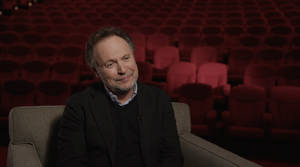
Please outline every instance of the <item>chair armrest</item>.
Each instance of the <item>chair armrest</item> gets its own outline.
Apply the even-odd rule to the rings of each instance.
[[[217,114],[215,110],[210,110],[212,111],[207,112],[206,117],[206,121],[209,126],[209,127],[214,128],[215,127]]]
[[[224,127],[227,128],[229,126],[230,122],[230,112],[228,111],[223,111],[222,114],[222,119],[224,123]]]
[[[198,166],[221,167],[219,166],[226,167],[261,167],[261,166],[255,163],[245,159],[237,155],[218,146],[190,133],[186,133],[188,134],[180,135],[181,148],[183,153],[184,159],[184,167]]]
[[[271,130],[272,118],[272,114],[270,113],[264,113],[263,116],[263,124],[266,134],[270,134]]]
[[[33,145],[28,143],[24,144],[20,144],[14,145],[10,143],[8,148],[7,163],[7,167],[42,167],[42,165],[36,150]]]

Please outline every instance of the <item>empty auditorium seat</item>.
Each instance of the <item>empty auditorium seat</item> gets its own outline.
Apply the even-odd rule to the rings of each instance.
[[[140,33],[131,33],[130,35],[135,45],[135,57],[136,61],[145,61],[146,59],[146,36],[144,34]]]
[[[264,64],[274,66],[272,67],[277,67],[281,64],[283,63],[283,53],[280,49],[272,48],[264,48],[266,49],[261,49],[257,54],[256,58],[255,59],[256,63],[260,64]]]
[[[66,39],[65,40],[66,33],[65,35],[61,33],[49,33],[44,37],[46,42],[46,43],[57,47],[60,46],[62,46],[64,44]]]
[[[179,90],[179,101],[188,104],[190,108],[191,116],[191,123],[192,133],[193,133],[200,136],[212,136],[216,125],[216,116],[217,116],[216,112],[213,108],[213,102],[212,89],[209,85],[197,83],[193,84],[186,84],[180,87]]]
[[[202,44],[202,42],[199,34],[195,34],[193,35],[180,35],[178,40],[179,46],[180,56],[181,60],[185,61],[189,61],[191,56],[191,51],[193,48],[198,46]]]
[[[222,120],[224,121],[225,133],[230,136],[233,137],[248,138],[246,139],[257,138],[262,139],[265,135],[265,129],[267,125],[267,115],[265,114],[266,106],[266,96],[265,92],[263,88],[256,87],[252,86],[241,85],[233,87],[230,94],[229,99],[229,110],[222,113]]]
[[[79,65],[75,63],[73,63],[69,61],[60,61],[62,62],[57,62],[52,65],[51,78],[51,79],[59,81],[66,82],[73,84],[78,82],[79,80]]]
[[[67,98],[71,95],[70,86],[68,83],[60,81],[54,80],[48,80],[41,82],[37,87],[37,105],[62,105],[66,103]]]
[[[5,60],[0,60],[0,84],[4,82],[4,81],[11,80],[15,80],[19,78],[20,70],[20,66],[17,62],[9,60],[7,60],[3,59]]]
[[[258,86],[264,88],[268,94],[271,88],[271,87],[275,85],[277,75],[276,72],[273,67],[269,66],[270,65],[256,64],[249,64],[246,69],[245,72],[243,81],[245,85],[256,86]]]
[[[207,46],[196,46],[198,47],[194,47],[191,52],[191,62],[195,64],[198,67],[202,65],[203,64],[210,62],[216,62],[218,52],[217,52],[216,48]]]
[[[147,51],[147,55],[146,59],[147,59],[151,62],[153,61],[154,51],[160,47],[170,46],[171,45],[169,36],[168,36],[164,34],[158,33],[156,34],[152,34],[148,36],[146,46]]]
[[[277,48],[288,49],[286,48],[290,45],[289,44],[288,38],[284,37],[285,36],[275,35],[269,35],[271,36],[266,36],[264,40],[264,44],[268,47],[273,47]]]
[[[50,64],[55,62],[56,61],[58,52],[56,48],[51,45],[47,44],[39,44],[41,45],[37,45],[34,49],[34,53],[36,57],[37,60],[48,62]]]
[[[243,78],[245,70],[248,65],[254,61],[254,54],[252,50],[245,48],[238,48],[231,51],[230,54],[228,66],[228,73],[229,81],[234,83],[237,82],[236,84],[238,83],[242,83]]]
[[[254,36],[248,35],[243,35],[245,36],[241,36],[240,39],[240,45],[243,47],[255,48],[258,49],[259,45],[260,47],[261,42],[260,38]]]
[[[29,46],[29,45],[21,43],[17,44],[16,44],[9,46],[8,45],[7,52],[7,53],[10,59],[20,63],[27,59],[28,58],[33,58],[33,51],[32,47]]]
[[[0,35],[0,43],[5,44],[13,44],[17,42],[18,42],[19,38],[19,37],[16,32],[8,31],[4,32],[1,32]]]
[[[248,31],[249,35],[261,36],[265,35],[268,31],[265,27],[266,26],[262,26],[258,25],[259,26],[249,26],[247,29],[247,33]]]
[[[40,33],[28,32],[29,33],[24,33],[23,36],[23,41],[28,44],[31,45],[35,45],[40,43],[43,42],[43,39],[41,34]]]
[[[30,25],[26,23],[21,23],[23,24],[20,23],[16,23],[18,24],[13,24],[9,27],[11,27],[10,30],[11,30],[18,33],[22,33],[27,32],[31,30],[31,26]]]
[[[195,64],[187,62],[176,62],[178,63],[174,63],[168,68],[167,75],[167,90],[168,94],[172,97],[178,97],[179,93],[179,89],[182,85],[196,82],[196,73],[197,69]]]
[[[271,119],[271,136],[273,139],[286,140],[284,141],[290,140],[294,140],[299,141],[300,137],[300,116],[299,112],[300,104],[300,89],[299,87],[287,86],[277,86],[279,87],[274,87],[271,89],[270,102],[269,109],[270,107]]]
[[[229,93],[230,86],[227,82],[228,78],[228,72],[227,65],[220,63],[215,62],[211,62],[211,63],[202,64],[202,65],[198,67],[197,74],[197,83],[200,83],[209,85],[213,88],[217,90],[221,89],[221,92],[217,91],[216,94],[217,92],[216,96],[221,96]]]
[[[283,86],[300,86],[300,66],[299,64],[295,64],[293,65],[284,65],[280,66],[278,73],[279,74],[278,79],[278,85]]]
[[[58,60],[61,61],[66,61],[75,63],[80,64],[80,60],[82,59],[83,51],[80,46],[74,45],[66,45],[62,46],[60,50],[62,54],[62,55],[58,57]]]
[[[147,62],[136,62],[138,67],[139,75],[138,79],[143,83],[151,83],[152,81],[152,64],[151,64]]]
[[[153,75],[154,79],[163,80],[165,80],[168,67],[172,64],[180,61],[179,52],[178,48],[171,46],[165,46],[167,47],[162,47],[155,50],[153,60]]]
[[[49,78],[50,77],[49,72],[50,72],[50,68],[49,64],[43,61],[29,61],[23,64],[22,65],[21,75],[22,79],[30,81],[36,85],[40,82]]]
[[[2,101],[4,109],[4,112],[5,110],[7,115],[9,111],[12,107],[21,106],[30,106],[35,105],[35,88],[34,84],[28,81],[24,80],[20,80],[16,79],[18,80],[9,80],[4,82],[3,86]]]
[[[283,61],[287,64],[293,64],[298,65],[296,64],[300,65],[300,49],[292,49],[288,51],[284,57],[285,61]]]

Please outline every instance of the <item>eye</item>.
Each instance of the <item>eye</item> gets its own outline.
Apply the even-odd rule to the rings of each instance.
[[[130,55],[127,55],[122,58],[124,61],[128,61],[130,59]]]
[[[103,66],[106,66],[104,67],[109,69],[113,68],[114,63],[112,62],[108,63],[107,63]]]

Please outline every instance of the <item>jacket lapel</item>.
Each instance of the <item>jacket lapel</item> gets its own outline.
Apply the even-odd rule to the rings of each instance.
[[[97,89],[94,93],[93,97],[94,96],[93,100],[94,100],[92,103],[93,105],[91,113],[93,114],[94,118],[100,134],[103,138],[108,148],[109,153],[111,161],[113,165],[114,159],[114,154],[116,147],[115,137],[114,133],[114,129],[111,115],[111,111],[109,101],[105,94],[105,91],[102,84],[99,84],[99,89]]]

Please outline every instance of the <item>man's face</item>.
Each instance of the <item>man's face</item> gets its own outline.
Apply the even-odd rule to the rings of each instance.
[[[134,85],[137,80],[138,76],[138,71],[136,63],[134,57],[133,51],[127,42],[123,39],[117,36],[110,36],[100,41],[94,46],[93,53],[95,60],[98,65],[97,70],[96,68],[97,73],[100,77],[106,87],[116,94],[125,94],[133,90]]]

